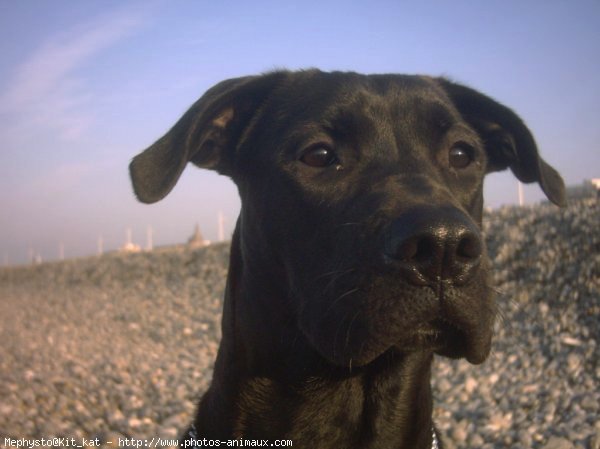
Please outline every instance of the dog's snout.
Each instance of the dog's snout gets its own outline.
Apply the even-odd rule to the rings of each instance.
[[[443,279],[459,286],[468,281],[476,271],[482,258],[483,245],[478,228],[466,215],[456,208],[433,207],[428,206],[411,209],[392,222],[386,234],[384,254],[387,261],[402,272],[409,282],[418,285],[432,285]]]

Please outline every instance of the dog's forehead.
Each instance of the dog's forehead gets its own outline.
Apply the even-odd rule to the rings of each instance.
[[[406,120],[409,127],[413,122],[440,124],[449,123],[460,120],[460,115],[444,91],[434,79],[426,76],[393,74],[387,75],[364,75],[352,73],[308,71],[291,74],[289,78],[277,88],[263,109],[271,120],[271,125],[279,125],[285,128],[294,125],[319,122],[326,123],[334,121],[339,117],[347,117],[351,115],[356,118],[363,117],[396,119],[397,123]]]
[[[290,89],[299,89],[306,93],[315,92],[335,94],[342,94],[361,89],[384,95],[395,92],[406,91],[432,90],[436,84],[433,78],[427,76],[398,74],[374,74],[368,75],[351,72],[333,72],[307,71],[292,73],[283,85]]]

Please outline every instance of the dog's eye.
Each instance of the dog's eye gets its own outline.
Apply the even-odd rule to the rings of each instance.
[[[473,160],[473,151],[471,147],[465,144],[462,143],[454,145],[450,150],[449,153],[449,164],[454,168],[459,169],[463,169],[469,166]]]
[[[319,144],[308,148],[299,159],[306,164],[313,167],[324,167],[332,165],[338,161],[337,157],[331,148],[323,144]]]

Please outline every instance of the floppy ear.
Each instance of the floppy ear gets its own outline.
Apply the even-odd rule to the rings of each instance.
[[[153,203],[164,197],[172,190],[189,160],[199,167],[213,169],[224,175],[232,175],[234,154],[238,141],[254,115],[269,93],[286,74],[282,72],[274,72],[267,75],[237,78],[224,81],[211,88],[195,103],[189,109],[165,135],[147,149],[133,158],[129,168],[135,194],[140,201],[147,203]]]
[[[539,156],[536,144],[531,133],[520,118],[510,109],[475,90],[440,78],[439,81],[463,117],[480,135],[483,139],[488,157],[488,172],[510,169],[519,180],[526,183],[537,182],[550,200],[561,207],[566,205],[565,186],[559,173]]]

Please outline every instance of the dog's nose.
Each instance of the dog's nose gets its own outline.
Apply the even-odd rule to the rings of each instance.
[[[473,276],[479,265],[482,257],[483,245],[478,228],[470,218],[458,209],[450,207],[440,207],[424,206],[408,210],[391,223],[386,234],[384,251],[386,260],[405,275],[408,281],[416,285],[433,285],[444,279],[456,285],[464,284]]]

